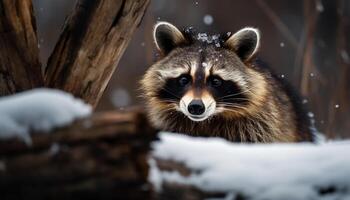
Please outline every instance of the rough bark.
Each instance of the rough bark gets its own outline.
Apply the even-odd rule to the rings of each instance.
[[[78,97],[95,106],[100,98],[117,64],[128,44],[134,31],[140,22],[150,0],[79,0],[73,14],[68,18],[63,31],[53,53],[49,59],[46,71],[46,78],[47,86],[64,90],[73,94]]]
[[[31,0],[2,0],[0,3],[0,96],[9,95],[20,91],[43,86],[43,78],[41,70],[41,66],[38,55],[38,46],[35,19],[33,13],[33,8]]]
[[[48,134],[33,134],[32,139],[32,145],[28,146],[18,141],[0,141],[0,199],[147,199],[151,198],[151,191],[147,181],[148,171],[147,156],[150,149],[150,142],[156,139],[156,131],[149,126],[144,115],[139,112],[116,113],[111,112],[109,113],[96,114],[90,118],[75,123],[67,128],[63,128]]]

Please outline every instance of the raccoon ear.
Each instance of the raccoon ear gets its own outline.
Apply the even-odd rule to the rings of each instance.
[[[248,27],[240,30],[228,38],[226,42],[225,43],[226,47],[230,49],[235,51],[238,56],[244,61],[248,60],[255,55],[260,45],[260,33],[258,29]]]
[[[176,47],[186,42],[186,40],[183,34],[173,25],[167,22],[159,22],[154,26],[153,37],[154,41],[159,51],[166,55],[167,54]]]

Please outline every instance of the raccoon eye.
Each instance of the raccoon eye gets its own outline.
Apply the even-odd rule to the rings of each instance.
[[[189,75],[181,75],[178,79],[178,84],[183,87],[184,86],[188,85],[189,84],[191,80]]]
[[[209,80],[211,81],[209,81],[211,86],[216,87],[220,87],[221,86],[223,82],[221,78],[217,77],[214,77]]]

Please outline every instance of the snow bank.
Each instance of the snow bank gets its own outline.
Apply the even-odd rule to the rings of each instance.
[[[85,117],[91,113],[91,107],[80,100],[75,98],[70,94],[58,90],[44,89],[37,89],[29,91],[10,96],[2,97],[0,99],[0,139],[8,139],[16,137],[22,139],[27,143],[31,142],[29,134],[30,131],[43,132],[47,132],[56,127],[60,127],[68,124],[77,118]]]
[[[161,171],[158,169],[152,157],[149,162],[151,166],[149,179],[154,185],[156,189],[161,190],[162,181],[193,185],[204,191],[226,192],[228,196],[234,196],[238,194],[242,194],[252,199],[286,200],[333,199],[350,199],[350,158],[348,154],[350,151],[350,142],[332,142],[315,145],[309,143],[291,144],[233,144],[220,139],[194,138],[182,135],[177,135],[163,132],[160,136],[161,140],[153,144],[153,157],[162,159],[171,160],[184,164],[195,172],[188,177],[184,177],[177,172]],[[326,193],[333,190],[336,192]],[[320,195],[322,192],[327,194]]]

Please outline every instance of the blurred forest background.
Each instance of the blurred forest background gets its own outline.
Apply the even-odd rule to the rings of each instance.
[[[282,77],[286,78],[299,90],[303,97],[303,103],[308,107],[310,116],[314,116],[316,127],[330,138],[350,138],[350,15],[350,0],[283,0],[222,0],[218,1],[210,0],[151,0],[151,3],[138,30],[134,35],[111,80],[97,109],[99,110],[122,109],[127,106],[142,105],[138,82],[145,71],[157,58],[155,49],[152,39],[152,28],[156,21],[166,20],[180,27],[192,26],[202,32],[216,33],[221,32],[234,32],[245,26],[251,26],[259,28],[262,34],[262,43],[259,55],[266,62]],[[37,19],[41,61],[45,64],[54,46],[63,26],[66,17],[75,5],[75,0],[33,0],[36,15]]]

